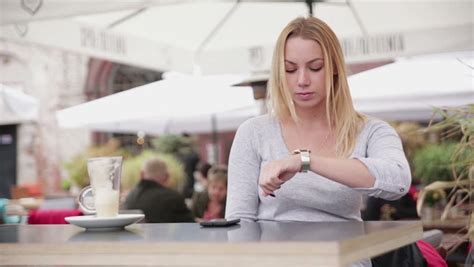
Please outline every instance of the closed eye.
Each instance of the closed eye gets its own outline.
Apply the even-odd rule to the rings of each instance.
[[[318,67],[320,68],[309,68],[311,71],[316,72],[320,71],[322,68],[323,67]]]

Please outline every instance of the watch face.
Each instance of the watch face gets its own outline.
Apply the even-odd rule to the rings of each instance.
[[[311,153],[311,150],[307,149],[297,149],[293,151],[293,154],[310,153]]]

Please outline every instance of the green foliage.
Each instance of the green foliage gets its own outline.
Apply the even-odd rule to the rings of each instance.
[[[183,145],[184,141],[182,137],[177,135],[164,135],[152,140],[152,144],[159,152],[164,153],[173,154],[177,154],[180,149]]]
[[[445,191],[439,190],[428,191],[425,197],[425,201],[426,203],[429,207],[433,207],[445,197],[446,197]]]
[[[190,152],[192,148],[190,139],[183,136],[177,135],[164,135],[152,140],[152,144],[155,149],[159,152],[164,154],[181,155]]]
[[[429,184],[435,181],[450,181],[454,179],[452,169],[452,159],[456,149],[457,143],[448,142],[450,143],[432,144],[428,145],[414,153],[413,159],[414,171],[415,176],[425,184]]]
[[[80,188],[82,188],[88,185],[89,181],[87,172],[86,159],[83,155],[79,155],[74,157],[71,161],[65,163],[64,166],[68,173],[71,180],[76,185]]]
[[[67,191],[71,188],[72,184],[71,180],[67,179],[63,179],[62,181],[61,179],[61,188],[63,191]]]
[[[87,171],[87,159],[94,157],[111,156],[121,156],[125,159],[129,157],[129,153],[122,149],[120,149],[120,143],[118,140],[112,139],[103,146],[94,146],[89,148],[82,154],[77,155],[71,160],[63,164],[69,176],[69,179],[76,185],[80,188],[82,188],[89,185],[89,179]]]
[[[464,107],[448,109],[435,109],[436,113],[442,116],[443,120],[437,123],[432,124],[429,128],[433,131],[442,131],[444,134],[443,138],[449,138],[455,136],[460,136],[460,140],[456,147],[452,160],[454,168],[453,169],[454,175],[456,180],[462,180],[467,178],[474,179],[472,175],[474,172],[474,104],[471,104]]]
[[[121,178],[121,189],[127,191],[133,188],[137,184],[140,179],[140,174],[141,168],[145,160],[151,153],[146,152],[142,152],[142,153],[134,157],[129,158],[123,162]]]

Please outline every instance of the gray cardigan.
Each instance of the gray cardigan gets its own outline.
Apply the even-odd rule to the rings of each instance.
[[[359,135],[354,150],[350,158],[356,158],[366,165],[370,172],[375,178],[375,185],[371,188],[351,188],[323,177],[313,172],[299,173],[283,185],[279,190],[275,191],[276,197],[263,197],[262,192],[258,185],[258,179],[261,166],[268,161],[280,159],[290,154],[284,142],[279,122],[268,114],[247,120],[240,126],[234,139],[230,154],[228,176],[228,192],[226,210],[226,218],[238,218],[250,220],[303,221],[330,221],[361,220],[362,194],[391,200],[396,199],[406,194],[411,183],[411,177],[409,165],[404,154],[400,138],[392,127],[385,122],[369,118]]]

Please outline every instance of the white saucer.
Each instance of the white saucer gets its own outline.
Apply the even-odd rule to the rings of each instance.
[[[112,230],[121,229],[128,225],[135,223],[139,221],[144,218],[144,214],[120,214],[116,217],[109,217],[99,218],[94,215],[76,216],[66,217],[65,220],[71,224],[81,227],[85,228],[88,230]]]

